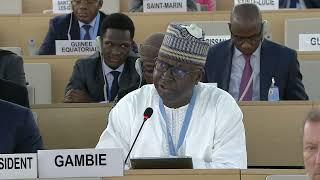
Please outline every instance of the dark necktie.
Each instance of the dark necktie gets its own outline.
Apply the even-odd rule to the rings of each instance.
[[[114,78],[112,84],[109,98],[109,101],[113,101],[114,99],[117,95],[119,89],[118,78],[120,74],[120,72],[118,71],[111,71],[110,73],[112,74]]]
[[[246,92],[242,100],[245,101],[252,101],[253,88],[253,84],[251,81],[251,84],[249,81],[252,74],[252,68],[250,64],[250,61],[251,55],[243,55],[245,60],[245,65],[242,76],[240,85],[239,94],[239,98],[241,97],[244,92],[246,87],[249,82],[250,84],[248,90]]]
[[[91,25],[83,25],[82,27],[84,28],[86,32],[84,36],[84,40],[91,40],[90,34],[89,31],[91,27]]]

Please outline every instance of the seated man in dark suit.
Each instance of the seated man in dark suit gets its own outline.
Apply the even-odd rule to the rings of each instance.
[[[103,0],[72,0],[71,4],[73,11],[72,13],[63,15],[57,16],[50,20],[49,26],[49,30],[46,36],[44,41],[39,50],[39,55],[55,55],[56,51],[55,44],[55,40],[94,40],[98,36],[100,36],[100,27],[103,20],[106,16],[103,12],[99,11],[103,4]]]
[[[114,13],[105,18],[102,24],[101,31],[102,36],[101,39],[101,53],[98,52],[88,57],[80,59],[75,63],[73,72],[69,82],[66,88],[64,102],[69,103],[81,103],[90,102],[113,101],[122,97],[128,93],[138,88],[140,79],[138,74],[135,69],[135,61],[138,57],[134,57],[131,48],[133,40],[135,29],[133,22],[127,15],[120,13]]]
[[[24,71],[23,60],[21,57],[10,51],[0,49],[0,79],[4,79],[10,81],[11,81],[22,86],[26,86],[26,82],[25,75]]]
[[[29,107],[29,103],[27,87],[19,85],[10,81],[5,81],[7,80],[0,79],[0,99],[14,103],[25,107]]]
[[[0,100],[0,142],[0,153],[36,153],[38,150],[43,148],[42,138],[41,137],[39,131],[32,114],[30,110],[21,106],[11,103],[6,101]]]
[[[300,72],[296,51],[269,41],[263,38],[263,24],[261,14],[259,8],[253,4],[241,4],[235,6],[231,14],[229,26],[231,34],[231,39],[220,43],[210,48],[206,61],[204,82],[217,83],[218,87],[227,91],[237,100],[255,101],[260,100],[268,100],[268,92],[274,78],[275,84],[279,89],[279,100],[308,100],[302,81],[302,76]]]

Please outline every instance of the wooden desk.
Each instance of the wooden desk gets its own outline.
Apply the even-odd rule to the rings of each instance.
[[[106,180],[150,180],[148,179],[157,180],[164,180],[162,179],[169,180],[195,180],[193,179],[202,180],[240,180],[240,170],[179,170],[181,169],[176,170],[172,169],[166,170],[162,169],[164,170],[133,170],[125,171],[125,176],[121,177],[103,178]]]
[[[266,177],[272,175],[306,175],[305,170],[301,169],[293,169],[289,170],[283,169],[282,170],[278,169],[250,169],[246,170],[241,170],[241,180],[266,180]]]
[[[282,102],[278,103],[258,102],[252,103],[239,103],[244,115],[244,123],[246,131],[248,162],[248,166],[303,166],[302,153],[301,134],[302,122],[307,114],[317,102]],[[95,146],[102,132],[106,127],[106,118],[111,107],[101,104],[56,104],[52,105],[36,105],[32,106],[32,110],[38,114],[39,126],[46,145],[48,149],[67,148],[89,148]]]
[[[52,90],[52,102],[55,103],[62,103],[63,101],[64,94],[65,88],[71,76],[73,69],[74,64],[76,60],[80,58],[80,56],[24,56],[24,62],[27,63],[49,63],[51,66],[51,72],[52,82],[51,80],[52,86],[51,84]]]
[[[243,119],[246,131],[248,162],[248,166],[303,166],[302,151],[302,142],[301,133],[302,123],[307,113],[314,107],[312,102],[293,102],[281,102],[277,103],[263,102],[240,103],[240,105],[244,115],[244,119]]]
[[[37,113],[38,119],[38,123],[45,146],[46,149],[59,149],[82,148],[94,148],[98,141],[101,134],[106,127],[106,119],[111,108],[111,105],[101,104],[57,104],[53,105],[32,105],[32,111]]]

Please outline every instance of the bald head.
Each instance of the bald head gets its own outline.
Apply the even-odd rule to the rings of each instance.
[[[164,38],[165,34],[161,32],[155,32],[157,33],[153,33],[147,37],[143,43],[143,45],[153,46],[154,47],[159,49],[160,48]]]
[[[263,27],[261,14],[259,8],[254,4],[240,4],[235,6],[231,14],[230,20],[229,27],[231,33],[231,37],[236,48],[246,55],[251,55],[259,46],[263,38],[263,34],[262,31]]]
[[[151,84],[153,79],[152,76],[155,63],[155,61],[154,59],[158,56],[159,50],[162,44],[165,34],[160,32],[155,32],[157,33],[153,33],[147,37],[143,43],[140,47],[140,59],[142,62],[143,74],[144,78],[148,84]]]
[[[257,23],[258,25],[262,23],[262,17],[259,8],[254,4],[240,4],[236,6],[235,6],[232,12],[231,11],[230,22],[233,23],[239,23],[244,24],[253,23]]]

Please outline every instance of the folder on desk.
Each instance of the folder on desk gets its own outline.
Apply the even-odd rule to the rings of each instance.
[[[131,167],[133,169],[193,169],[192,157],[169,157],[159,158],[155,158],[149,157],[151,158],[136,158],[130,159]]]

